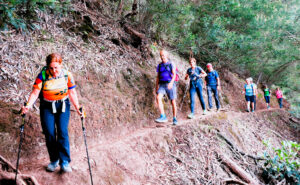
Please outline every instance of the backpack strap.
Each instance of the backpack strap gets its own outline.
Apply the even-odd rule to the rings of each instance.
[[[44,66],[42,69],[42,73],[41,71],[42,75],[42,86],[41,90],[43,90],[45,81],[46,81],[47,77],[46,70],[47,70],[47,66]]]
[[[213,74],[214,76],[217,81],[216,75],[217,77],[216,72],[214,69]]]
[[[252,82],[251,86],[253,94],[253,96],[255,96],[254,87],[253,88],[253,84]]]
[[[68,71],[64,69],[62,69],[64,73],[64,76],[67,83],[68,81]]]
[[[172,69],[172,63],[169,63],[168,66],[170,70],[170,72],[167,68],[167,71],[169,72],[171,79],[172,77],[172,71],[173,67]],[[175,73],[175,75],[176,75],[176,74]]]

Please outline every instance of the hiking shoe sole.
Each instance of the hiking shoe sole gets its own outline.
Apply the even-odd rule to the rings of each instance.
[[[166,120],[155,120],[155,122],[159,123],[163,123],[168,122],[167,118]]]

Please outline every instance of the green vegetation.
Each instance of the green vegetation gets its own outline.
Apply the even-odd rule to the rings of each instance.
[[[294,107],[300,103],[299,97],[300,87],[300,55],[299,47],[300,36],[300,0],[285,1],[277,0],[272,1],[264,0],[255,0],[251,1],[241,0],[211,0],[203,1],[175,0],[163,1],[149,0],[144,7],[146,18],[152,21],[144,21],[150,24],[145,27],[151,27],[149,35],[159,42],[162,40],[175,48],[182,54],[188,56],[191,51],[202,63],[212,62],[219,66],[227,67],[245,76],[251,75],[257,79],[260,79],[260,83],[275,84],[282,87],[285,94]]]
[[[67,12],[69,10],[70,0],[59,1],[57,0],[8,0],[4,2],[2,0],[0,3],[0,28],[3,32],[3,30],[8,30],[12,28],[22,31],[26,31],[29,29],[35,30],[36,29],[40,29],[38,22],[40,18],[39,13],[43,11],[46,12],[58,14],[62,14]]]
[[[300,111],[300,52],[299,48],[300,38],[300,0],[292,0],[288,1],[276,0],[271,1],[267,0],[203,0],[199,1],[181,0],[149,0],[145,1],[138,1],[137,14],[133,14],[133,18],[126,21],[133,21],[135,25],[139,25],[144,28],[147,36],[155,40],[156,43],[164,43],[173,47],[175,51],[189,57],[191,53],[202,63],[212,62],[219,67],[226,67],[246,77],[251,76],[261,83],[266,83],[271,87],[272,84],[282,87],[284,95],[292,104],[292,113],[299,117]],[[59,15],[69,12],[71,0],[60,1],[56,0],[8,0],[4,2],[0,1],[0,30],[16,29],[22,31],[40,29],[39,21],[44,18],[40,12],[52,13]],[[133,10],[135,0],[125,0],[123,1],[107,1],[112,5],[109,14],[113,12],[118,12],[118,8],[122,7],[122,12],[119,16],[125,15]],[[155,50],[156,44],[149,46]],[[107,49],[101,47],[100,51],[102,52]],[[91,1],[87,1],[87,5],[92,5]],[[120,2],[125,6],[118,6]],[[104,7],[98,7],[99,10]]]
[[[270,154],[267,152],[264,153],[264,157],[266,161],[265,161],[263,169],[263,176],[266,181],[266,183],[270,183],[270,182],[274,183],[279,182],[285,179],[287,185],[288,184],[299,184],[300,182],[300,162],[299,158],[300,148],[300,144],[297,143],[292,141],[283,141],[282,144],[281,148],[272,148],[272,153],[274,153],[275,154]],[[268,147],[270,147],[267,143],[263,143]]]

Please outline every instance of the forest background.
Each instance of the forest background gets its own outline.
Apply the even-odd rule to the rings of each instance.
[[[199,0],[125,0],[102,0],[106,5],[102,13],[121,22],[128,21],[140,28],[147,37],[152,39],[151,47],[155,49],[157,44],[166,44],[182,55],[188,57],[192,55],[202,64],[210,62],[219,67],[227,68],[245,77],[252,76],[257,84],[268,84],[273,90],[277,87],[281,87],[285,96],[292,105],[290,111],[298,117],[300,116],[300,53],[299,49],[300,41],[300,0],[276,0],[272,1],[266,0],[207,0],[203,1]],[[17,30],[24,34],[32,30],[39,30],[40,13],[45,12],[60,16],[64,16],[74,13],[70,1],[44,0],[8,0],[0,2],[0,27],[2,31]]]

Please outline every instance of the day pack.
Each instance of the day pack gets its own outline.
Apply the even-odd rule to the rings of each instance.
[[[42,90],[44,89],[44,85],[46,81],[48,78],[46,71],[47,70],[47,66],[44,66],[42,69],[41,74],[42,72],[42,87],[39,95],[39,99],[40,98],[44,97],[42,95]],[[67,83],[68,81],[68,74],[66,70],[62,69],[64,73],[64,76]]]
[[[166,65],[165,65],[167,70],[170,74],[171,78],[172,76],[172,64],[170,63]],[[179,80],[179,72],[177,66],[176,69],[176,73],[175,82],[178,82]],[[160,63],[159,66],[159,72],[162,64],[163,66],[163,63]]]

